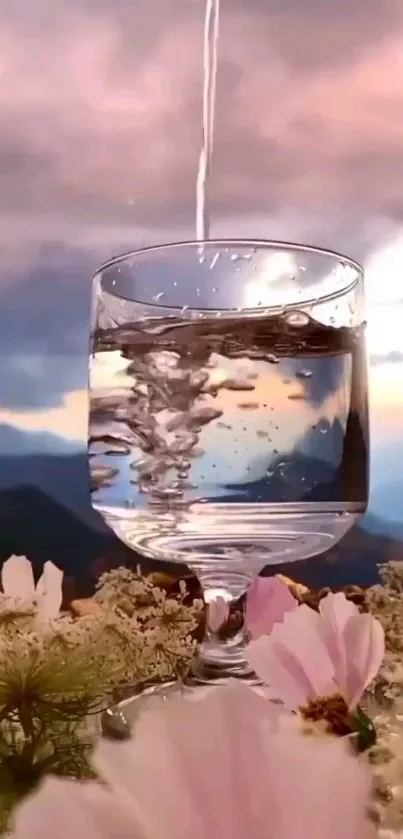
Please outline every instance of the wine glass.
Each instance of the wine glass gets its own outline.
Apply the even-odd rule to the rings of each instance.
[[[186,563],[201,580],[207,602],[218,595],[236,601],[263,567],[306,559],[325,552],[339,541],[366,510],[368,495],[368,419],[362,268],[351,259],[321,248],[267,241],[211,240],[150,247],[116,257],[101,267],[94,277],[90,375],[90,465],[93,482],[92,504],[122,541],[153,560]],[[208,684],[232,677],[253,678],[245,659],[245,632],[224,639],[208,631],[192,676],[194,682]]]

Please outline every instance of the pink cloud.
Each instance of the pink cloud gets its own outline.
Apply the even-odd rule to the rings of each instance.
[[[48,208],[104,219],[134,220],[137,224],[189,217],[193,206],[200,135],[202,16],[202,4],[176,2],[167,5],[164,26],[160,20],[152,35],[152,8],[142,0],[132,12],[130,31],[124,32],[124,14],[113,16],[105,4],[101,13],[88,8],[79,13],[60,2],[55,4],[50,31],[21,29],[13,22],[3,25],[0,46],[0,113],[7,150],[17,145],[28,160],[24,178],[14,174],[14,202],[41,212]],[[402,50],[398,27],[367,44],[365,27],[360,50],[359,31],[344,63],[328,64],[321,56],[340,35],[340,25],[330,32],[324,17],[314,20],[299,13],[244,11],[238,3],[222,10],[217,125],[217,142],[213,176],[213,195],[217,217],[253,211],[267,214],[275,208],[325,209],[329,214],[345,214],[347,203],[359,208],[363,218],[379,211],[394,216],[400,196],[398,172],[403,132]],[[300,40],[312,44],[312,57],[320,57],[301,72],[292,61],[292,41],[298,53]],[[27,173],[42,161],[45,169],[35,190]],[[364,3],[353,13],[364,18]],[[388,155],[396,155],[384,171]]]

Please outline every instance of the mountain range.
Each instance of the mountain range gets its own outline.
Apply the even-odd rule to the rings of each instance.
[[[59,445],[59,451],[55,450],[52,435],[42,435],[45,452],[38,454],[28,443],[15,454],[11,445],[13,434],[9,435],[9,447],[2,443],[5,437],[0,426],[0,563],[13,553],[26,555],[32,562],[36,573],[40,573],[44,561],[51,559],[65,571],[65,599],[89,596],[100,573],[108,568],[124,564],[134,567],[140,562],[148,569],[168,570],[177,575],[185,573],[185,568],[144,560],[134,551],[123,545],[91,508],[89,488],[89,477],[86,453],[76,447]],[[381,518],[370,510],[362,521],[328,552],[314,559],[291,565],[281,566],[281,570],[316,588],[326,585],[341,586],[350,583],[369,585],[377,580],[377,565],[390,559],[403,560],[403,522]],[[329,464],[307,456],[307,468],[312,479],[315,471],[322,481],[330,477]],[[301,473],[302,463],[293,473],[298,477]]]

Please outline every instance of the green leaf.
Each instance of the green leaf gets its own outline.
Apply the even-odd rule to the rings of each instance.
[[[373,722],[367,714],[358,706],[352,713],[351,718],[354,729],[357,734],[357,746],[359,751],[362,752],[368,750],[376,743],[377,735],[375,727]]]

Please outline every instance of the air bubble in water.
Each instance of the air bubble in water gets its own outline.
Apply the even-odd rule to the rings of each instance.
[[[286,324],[294,328],[300,328],[308,325],[310,321],[309,316],[305,312],[296,310],[287,312],[282,316]]]
[[[310,370],[302,369],[304,370],[297,371],[295,375],[296,375],[297,378],[306,379],[312,377],[313,374],[311,370]]]
[[[158,303],[162,298],[164,296],[164,292],[162,291],[153,296],[153,302],[154,302]]]

